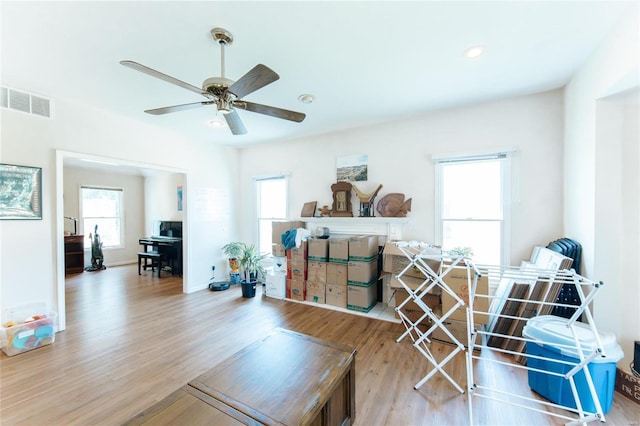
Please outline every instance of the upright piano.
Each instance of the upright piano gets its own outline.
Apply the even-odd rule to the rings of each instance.
[[[182,221],[154,221],[153,226],[153,235],[149,237],[144,237],[139,239],[139,244],[144,246],[144,251],[156,251],[160,253],[165,253],[172,271],[172,275],[177,275],[182,276],[183,265],[182,256]],[[147,248],[151,246],[150,250]]]
[[[173,275],[177,275],[182,276],[182,238],[159,236],[152,236],[150,237],[144,237],[139,239],[139,244],[144,246],[144,251],[155,251],[166,254]],[[151,249],[147,248],[151,245]]]

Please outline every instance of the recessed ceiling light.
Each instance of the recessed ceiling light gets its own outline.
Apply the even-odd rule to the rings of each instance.
[[[299,96],[298,99],[301,103],[307,104],[311,104],[314,100],[315,99],[313,95],[309,94],[303,94]]]
[[[469,48],[464,52],[464,56],[467,58],[471,59],[476,58],[480,56],[484,53],[484,47],[482,46],[474,46]]]
[[[209,121],[208,125],[213,128],[221,128],[225,126],[224,121],[217,117],[210,121]]]

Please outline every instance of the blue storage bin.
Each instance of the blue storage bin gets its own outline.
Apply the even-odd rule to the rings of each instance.
[[[528,357],[527,362],[528,367],[555,373],[566,374],[579,362],[579,355],[571,329],[567,325],[567,319],[553,316],[541,316],[529,319],[523,330],[523,336],[538,341],[526,343],[526,351],[528,355],[540,356],[548,359],[539,359]],[[616,363],[623,357],[623,353],[613,334],[598,334],[606,356],[594,358],[587,366],[595,388],[596,394],[604,414],[609,412],[612,404],[616,374]],[[553,402],[568,407],[577,408],[569,380],[563,377],[529,370],[528,379],[531,389]],[[587,383],[585,373],[581,370],[573,377],[583,410],[592,413],[597,411]],[[588,325],[576,322],[574,328],[585,356],[591,354],[597,347],[595,336]],[[556,362],[556,360],[574,363],[570,365]]]

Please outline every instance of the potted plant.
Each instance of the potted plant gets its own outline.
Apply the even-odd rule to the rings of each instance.
[[[231,258],[235,259],[235,264],[238,268],[236,274],[244,278],[239,282],[242,285],[243,297],[255,297],[256,284],[259,276],[264,274],[264,269],[261,262],[267,257],[267,254],[261,254],[254,244],[248,244],[240,242],[227,243],[223,248],[223,252],[230,258],[230,266],[232,265]],[[232,266],[232,274],[234,273]]]

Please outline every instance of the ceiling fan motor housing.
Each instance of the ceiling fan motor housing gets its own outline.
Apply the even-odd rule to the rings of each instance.
[[[227,113],[231,112],[231,105],[236,98],[235,95],[227,90],[235,81],[221,77],[212,77],[205,80],[202,85],[203,91],[211,94],[215,97],[215,101],[218,111],[222,113]]]

